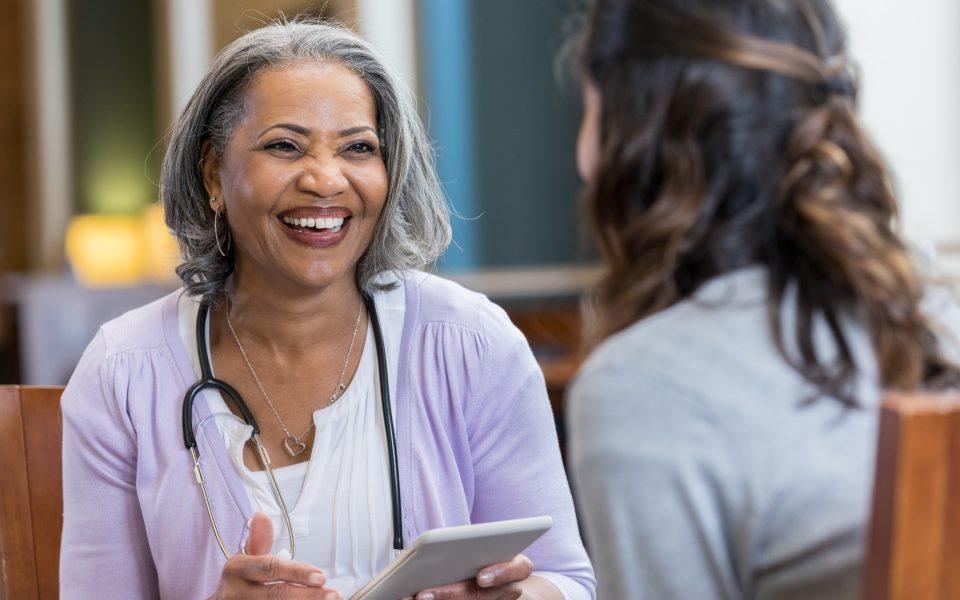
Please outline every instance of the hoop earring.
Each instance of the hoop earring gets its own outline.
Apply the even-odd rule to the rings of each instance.
[[[228,233],[227,249],[226,251],[221,247],[219,231],[218,230],[218,224],[219,218],[221,211],[215,210],[214,229],[215,236],[215,240],[219,254],[223,257],[227,257],[227,252],[229,251],[232,244],[232,236],[229,236],[229,228]]]

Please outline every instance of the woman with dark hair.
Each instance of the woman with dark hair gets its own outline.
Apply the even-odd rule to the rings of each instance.
[[[607,269],[595,292],[594,332],[599,343],[574,384],[569,403],[570,457],[588,542],[598,569],[599,595],[606,598],[854,598],[857,594],[871,487],[880,391],[949,386],[958,381],[953,333],[960,329],[960,316],[951,299],[923,280],[894,224],[898,209],[885,167],[857,120],[855,83],[845,53],[844,32],[827,0],[594,0],[581,49],[585,111],[578,147],[578,167],[586,183],[585,202]]]

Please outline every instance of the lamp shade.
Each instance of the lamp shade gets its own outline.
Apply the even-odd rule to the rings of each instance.
[[[113,215],[79,215],[72,220],[67,230],[66,243],[67,256],[79,280],[85,284],[92,286],[127,285],[140,281],[143,277],[145,262],[143,236],[143,219],[139,216]]]

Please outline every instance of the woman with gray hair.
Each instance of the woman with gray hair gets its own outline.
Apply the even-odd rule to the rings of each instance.
[[[450,243],[448,215],[427,140],[408,93],[366,43],[342,27],[314,23],[277,23],[244,35],[218,55],[173,129],[160,183],[167,223],[180,241],[184,261],[177,270],[185,288],[104,325],[85,353],[63,396],[64,525],[61,552],[61,586],[63,597],[245,597],[336,598],[349,595],[390,563],[396,550],[431,528],[540,515],[552,515],[554,526],[519,557],[484,569],[472,580],[422,590],[416,598],[593,598],[594,575],[581,543],[542,376],[525,340],[500,309],[480,295],[418,270],[432,263]],[[192,382],[213,380],[220,382],[201,390]]]

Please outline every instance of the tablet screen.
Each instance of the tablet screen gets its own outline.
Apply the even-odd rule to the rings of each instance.
[[[527,518],[430,530],[419,536],[407,550],[376,577],[352,596],[349,600],[396,600],[433,587],[475,578],[478,572],[487,566],[512,560],[552,526],[552,518],[548,516]]]

